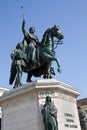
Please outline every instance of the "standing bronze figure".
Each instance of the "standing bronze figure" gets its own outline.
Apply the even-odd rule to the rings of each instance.
[[[46,97],[46,102],[43,107],[42,109],[43,121],[45,125],[45,130],[58,130],[58,126],[57,117],[57,109],[53,103],[52,104],[51,97],[49,96]]]

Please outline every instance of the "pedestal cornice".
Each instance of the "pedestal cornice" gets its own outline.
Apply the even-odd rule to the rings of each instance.
[[[5,100],[9,98],[11,98],[18,95],[28,92],[28,93],[31,92],[35,91],[35,90],[39,91],[37,90],[46,90],[50,88],[50,90],[53,89],[51,90],[62,91],[65,93],[67,92],[68,93],[69,91],[69,94],[73,95],[75,98],[79,96],[79,94],[80,94],[78,90],[69,85],[62,82],[58,81],[54,79],[44,79],[42,80],[36,80],[30,83],[28,83],[18,88],[10,90],[10,91],[4,93],[0,98],[0,103]]]

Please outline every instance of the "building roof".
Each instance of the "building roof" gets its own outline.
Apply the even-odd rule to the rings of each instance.
[[[77,104],[81,105],[82,106],[87,105],[87,98],[85,98],[77,100]]]

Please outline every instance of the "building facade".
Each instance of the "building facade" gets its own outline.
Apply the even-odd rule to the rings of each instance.
[[[11,89],[5,88],[0,86],[0,95],[1,97],[3,93],[10,90]],[[0,130],[1,130],[1,120],[2,116],[1,107],[0,108]]]
[[[85,98],[77,100],[77,104],[80,105],[87,113],[87,98]]]

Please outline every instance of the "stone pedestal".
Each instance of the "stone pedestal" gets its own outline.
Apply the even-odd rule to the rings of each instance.
[[[46,96],[51,96],[51,98],[58,110],[57,121],[58,119],[58,130],[81,130],[80,127],[79,121],[77,108],[76,99],[79,95],[80,94],[79,91],[70,86],[66,84],[61,82],[54,79],[49,79],[51,80],[46,79],[48,80],[38,80],[31,83],[25,85],[19,88],[14,89],[4,93],[2,97],[0,99],[0,103],[2,110],[2,125],[1,130],[44,130],[43,118],[41,112],[41,110],[45,101]]]

